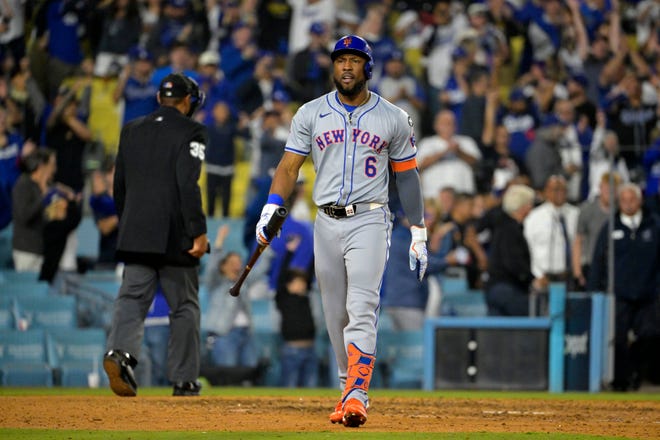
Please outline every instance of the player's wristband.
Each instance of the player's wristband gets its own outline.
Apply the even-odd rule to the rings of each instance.
[[[284,204],[284,200],[279,194],[273,193],[269,195],[267,201],[268,204],[275,204],[279,206],[283,206]]]
[[[412,241],[415,242],[425,242],[427,239],[427,230],[424,226],[423,228],[418,226],[411,226],[410,231],[411,231]]]

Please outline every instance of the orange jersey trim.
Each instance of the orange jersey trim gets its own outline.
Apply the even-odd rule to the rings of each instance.
[[[416,168],[417,166],[416,158],[414,156],[413,158],[402,162],[398,162],[390,161],[392,168],[394,172],[401,172],[408,171],[408,170]]]

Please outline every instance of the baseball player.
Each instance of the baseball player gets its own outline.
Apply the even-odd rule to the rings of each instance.
[[[335,90],[305,104],[295,114],[284,152],[275,173],[268,198],[256,228],[256,238],[262,244],[267,244],[273,238],[266,235],[265,227],[273,213],[289,196],[294,188],[300,167],[308,156],[312,157],[316,175],[312,198],[318,207],[314,231],[315,270],[320,289],[327,328],[338,366],[338,374],[343,391],[339,402],[330,416],[330,422],[356,428],[366,422],[369,385],[374,366],[380,289],[388,256],[392,223],[388,205],[388,166],[392,167],[405,212],[411,221],[410,269],[416,270],[421,281],[427,266],[426,229],[423,222],[423,202],[416,160],[416,151],[412,120],[406,113],[367,88],[366,84],[372,75],[373,61],[370,45],[359,36],[347,35],[337,41],[331,54]]]

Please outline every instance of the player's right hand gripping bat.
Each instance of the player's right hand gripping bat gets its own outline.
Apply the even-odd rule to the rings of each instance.
[[[251,256],[249,260],[235,284],[230,288],[229,293],[235,297],[239,296],[241,286],[254,265],[264,250],[268,245],[259,244]],[[265,228],[265,231],[269,238],[274,238],[278,233],[285,219],[288,214],[288,210],[284,207],[280,207],[276,209]]]

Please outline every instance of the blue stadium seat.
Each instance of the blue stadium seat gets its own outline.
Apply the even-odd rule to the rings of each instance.
[[[77,255],[94,259],[98,258],[99,244],[99,231],[93,217],[89,216],[85,216],[81,221],[76,230],[76,235],[78,243]]]
[[[114,271],[99,271],[95,270],[87,272],[84,276],[71,277],[66,284],[65,294],[75,296],[77,300],[78,312],[78,321],[80,326],[99,327],[109,327],[111,318],[113,303],[118,294],[121,282]]]
[[[102,372],[101,361],[105,351],[106,335],[104,330],[96,328],[87,328],[81,329],[76,328],[72,329],[54,329],[48,330],[48,341],[54,366],[57,372],[58,384],[67,387],[89,387],[88,377],[89,373],[96,373],[101,380],[101,384],[107,385],[107,376]]]
[[[17,311],[16,304],[14,298],[10,297],[0,296],[0,329],[16,329],[16,324]]]
[[[487,308],[483,291],[470,289],[466,277],[456,277],[440,276],[440,283],[442,291],[441,308],[441,315],[446,316],[467,316],[474,317],[487,315]]]
[[[201,327],[204,331],[208,329],[208,322],[214,318],[209,315],[209,293],[208,289],[206,285],[200,282],[199,287],[198,296],[199,300],[201,315]]]
[[[469,288],[467,280],[465,277],[458,277],[440,276],[440,283],[442,291],[443,296],[456,294],[468,292]]]
[[[48,295],[50,286],[47,282],[35,280],[19,280],[0,283],[0,296],[6,297],[38,296],[36,295],[44,296]],[[36,275],[30,274],[34,277]]]
[[[74,296],[54,295],[47,296],[17,297],[19,314],[28,320],[30,328],[55,328],[60,327],[69,328],[73,328],[77,326],[77,317],[76,300]]]
[[[274,299],[266,298],[261,299],[255,299],[251,300],[251,304],[253,324],[256,331],[273,332],[279,332],[280,315],[275,304]]]
[[[121,281],[116,279],[100,279],[86,278],[82,280],[82,284],[87,288],[93,290],[102,292],[110,298],[115,298],[118,296],[120,285],[121,287]]]
[[[413,330],[411,331],[384,331],[379,333],[378,338],[377,365],[379,361],[385,364],[387,372],[385,379],[386,385],[390,388],[399,388],[416,389],[421,388],[423,377],[423,330]]]
[[[42,329],[34,329],[26,331],[10,330],[0,330],[0,383],[4,386],[44,386],[49,387],[53,386],[53,376],[47,349],[45,333]]]
[[[205,284],[201,283],[199,285],[198,297],[199,299],[200,309],[203,315],[208,311],[209,303],[209,295],[208,288]]]
[[[255,341],[258,351],[258,358],[262,361],[268,361],[268,366],[265,375],[263,385],[272,387],[280,385],[281,368],[280,355],[281,337],[279,332],[267,331],[255,331],[254,336]]]
[[[11,267],[12,263],[12,246],[13,224],[10,223],[8,226],[0,230],[0,268]],[[0,274],[0,283],[2,278]]]
[[[0,270],[0,285],[5,286],[8,284],[20,283],[25,282],[37,282],[39,274],[35,272],[18,272],[14,270],[8,269]]]
[[[484,292],[480,290],[468,290],[467,292],[460,294],[453,295],[447,298],[443,298],[443,302],[447,303],[453,312],[453,316],[476,317],[482,317],[487,316],[487,307]]]
[[[383,312],[382,307],[378,317],[378,330],[381,331],[389,331],[394,329],[393,324],[394,326],[392,319],[388,313]]]

